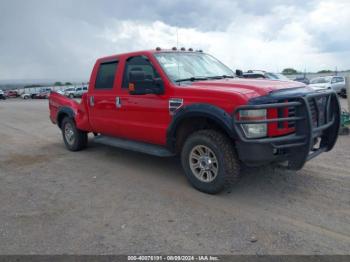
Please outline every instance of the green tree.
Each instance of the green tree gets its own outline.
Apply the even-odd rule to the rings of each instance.
[[[55,82],[54,85],[55,86],[62,86],[62,83],[58,81],[59,82]]]
[[[322,70],[320,71],[316,72],[318,73],[333,73],[333,71],[331,70]]]
[[[298,72],[298,71],[292,68],[285,68],[284,70],[283,68],[282,74],[287,75],[297,74]]]
[[[24,88],[29,88],[40,87],[43,85],[37,84],[32,84],[30,85],[25,85]]]
[[[70,82],[66,82],[65,85],[72,85],[72,83]]]

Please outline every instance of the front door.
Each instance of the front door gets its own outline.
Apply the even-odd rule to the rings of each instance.
[[[121,106],[119,112],[118,119],[122,134],[122,136],[128,139],[142,141],[155,144],[165,145],[166,141],[166,130],[171,120],[169,112],[169,95],[166,93],[170,91],[165,87],[165,92],[161,95],[152,94],[138,95],[131,95],[128,90],[129,80],[129,75],[130,71],[143,71],[146,77],[146,78],[153,79],[160,78],[160,75],[152,64],[147,56],[132,56],[126,59],[123,74],[123,79],[120,92],[120,100]]]

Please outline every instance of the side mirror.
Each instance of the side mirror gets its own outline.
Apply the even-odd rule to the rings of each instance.
[[[237,68],[235,73],[237,77],[243,77],[243,71],[239,69],[238,70]]]
[[[153,79],[146,76],[144,71],[131,71],[129,74],[129,82],[128,89],[130,94],[134,95],[155,94],[163,94],[164,92],[164,86],[163,81],[159,78],[153,78]]]

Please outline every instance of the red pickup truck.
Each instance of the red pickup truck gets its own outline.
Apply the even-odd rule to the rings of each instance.
[[[340,109],[336,94],[330,90],[316,92],[299,82],[288,81],[258,80],[237,78],[229,68],[210,55],[201,52],[189,50],[163,50],[158,48],[154,50],[121,54],[98,59],[93,69],[87,93],[83,95],[80,103],[54,92],[49,97],[50,118],[62,131],[64,143],[69,150],[76,151],[86,148],[88,141],[88,133],[93,133],[95,142],[164,157],[169,156],[180,155],[184,171],[190,183],[199,190],[208,193],[216,193],[238,179],[241,165],[256,166],[279,162],[292,169],[300,169],[309,160],[324,152],[331,150],[336,143],[340,121]]]

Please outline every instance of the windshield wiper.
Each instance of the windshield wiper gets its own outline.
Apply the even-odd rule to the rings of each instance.
[[[181,82],[190,81],[194,82],[192,81],[208,80],[208,77],[190,77],[192,78],[188,78],[178,79],[174,81],[177,82]]]
[[[212,76],[207,78],[210,79],[218,79],[231,78],[235,78],[233,76],[229,75],[222,75],[220,76]]]

